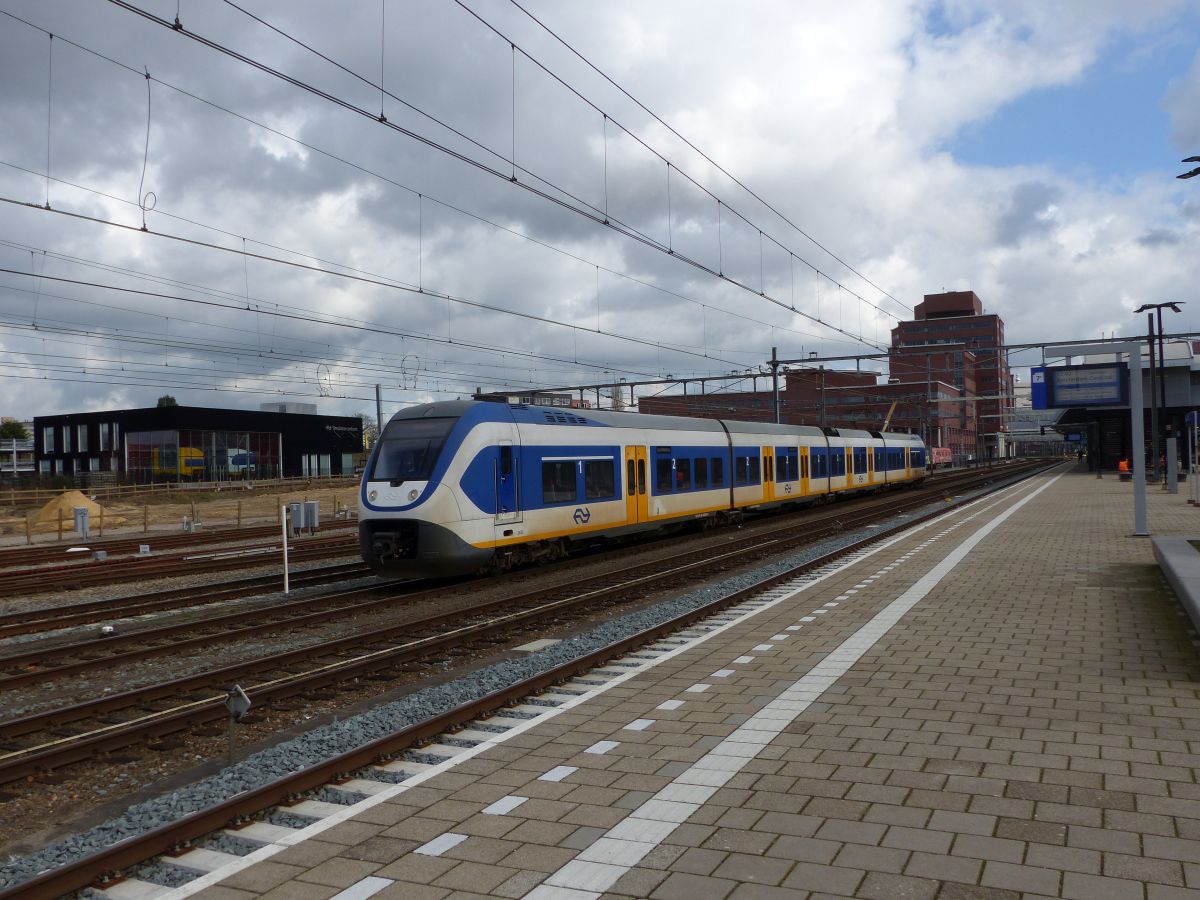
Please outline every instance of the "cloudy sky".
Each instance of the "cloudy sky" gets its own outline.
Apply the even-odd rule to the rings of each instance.
[[[1188,300],[1172,331],[1200,331],[1200,179],[1176,180],[1200,148],[1200,3],[1126,0],[894,0],[554,3],[536,0],[367,0],[337,4],[251,0],[130,0],[126,3],[0,0],[0,416],[152,405],[165,392],[186,404],[251,408],[270,401],[312,402],[329,415],[373,409],[377,383],[387,408],[490,389],[722,374],[759,367],[776,345],[782,358],[872,353],[927,292],[973,289],[1005,321],[1009,343],[1131,335],[1145,325],[1131,310],[1145,301]]]

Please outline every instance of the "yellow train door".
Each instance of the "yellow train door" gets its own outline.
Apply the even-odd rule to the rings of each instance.
[[[764,502],[775,499],[775,453],[773,447],[762,447],[762,473],[763,495]]]
[[[625,450],[627,518],[627,524],[634,524],[648,521],[647,470],[647,448],[643,446],[627,446]]]
[[[809,448],[805,446],[799,447],[799,466],[800,492],[802,496],[807,496],[810,491],[809,483],[810,473],[810,463]]]

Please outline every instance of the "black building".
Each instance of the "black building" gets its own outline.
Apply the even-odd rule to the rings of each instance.
[[[34,417],[35,458],[40,476],[68,475],[81,482],[109,478],[138,483],[157,481],[213,481],[353,474],[363,449],[362,425],[359,418],[297,413],[172,406]]]

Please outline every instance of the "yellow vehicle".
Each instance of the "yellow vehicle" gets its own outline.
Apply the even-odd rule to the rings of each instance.
[[[177,451],[173,448],[156,448],[151,451],[151,467],[153,477],[180,480],[201,480],[205,473],[205,461],[203,451],[193,447],[182,447]]]

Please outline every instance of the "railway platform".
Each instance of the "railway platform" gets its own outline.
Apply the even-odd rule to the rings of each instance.
[[[1150,539],[1133,537],[1131,486],[1065,465],[921,525],[562,687],[552,698],[559,706],[528,704],[530,718],[424,771],[288,838],[264,835],[265,847],[169,894],[215,900],[267,898],[638,898],[916,898],[1181,900],[1200,897],[1200,642],[1157,566]],[[1151,486],[1148,521],[1154,535],[1200,535],[1200,510]]]

